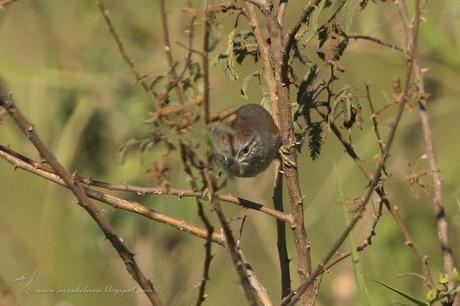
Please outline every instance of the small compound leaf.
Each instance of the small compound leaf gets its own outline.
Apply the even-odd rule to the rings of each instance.
[[[233,42],[233,52],[237,63],[241,65],[247,56],[253,56],[256,63],[258,60],[258,45],[257,45],[254,33],[250,31],[242,31],[234,35]]]
[[[317,122],[318,123],[312,123],[312,124],[308,126],[308,144],[311,158],[314,160],[320,155],[321,148],[322,142],[322,135],[323,129],[321,123]]]
[[[119,161],[123,164],[125,160],[127,154],[133,149],[138,146],[141,141],[141,140],[135,138],[131,138],[133,139],[130,139],[124,144],[120,147],[118,153],[118,157]]]

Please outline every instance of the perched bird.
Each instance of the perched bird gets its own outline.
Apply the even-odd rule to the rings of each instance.
[[[266,169],[277,155],[279,149],[281,145],[281,136],[278,128],[275,124],[271,115],[265,108],[258,104],[245,104],[237,109],[234,114],[222,126],[214,128],[213,133],[215,138],[213,152],[214,159],[232,176],[241,177],[253,177]]]

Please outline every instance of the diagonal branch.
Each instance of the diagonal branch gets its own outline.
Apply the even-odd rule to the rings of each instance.
[[[322,0],[314,0],[304,7],[301,14],[296,22],[289,31],[286,35],[286,38],[284,42],[283,49],[284,58],[282,63],[286,66],[288,61],[290,52],[292,47],[295,42],[295,36],[303,24],[309,20],[311,14],[321,1]]]
[[[111,183],[73,175],[73,179],[89,186],[93,186],[109,190],[132,192],[141,195],[151,194],[160,195],[169,195],[176,196],[180,198],[185,197],[197,197],[206,200],[210,199],[206,193],[205,193],[188,189],[180,189],[168,187],[150,187],[127,184],[121,184]],[[290,226],[292,223],[292,216],[250,200],[238,197],[232,194],[215,194],[222,201],[237,205],[245,208],[259,211],[289,224]],[[0,152],[2,151],[17,158],[19,160],[25,162],[35,169],[44,171],[52,175],[56,175],[51,167],[47,165],[30,159],[10,149],[0,145]]]
[[[438,238],[440,244],[443,260],[444,273],[449,274],[449,282],[448,287],[452,294],[449,298],[449,302],[455,305],[455,299],[454,284],[451,277],[454,267],[454,257],[452,249],[449,242],[448,233],[448,224],[445,212],[442,196],[442,188],[441,179],[434,151],[434,147],[429,115],[427,109],[427,96],[425,92],[422,70],[417,57],[415,57],[413,67],[418,93],[418,102],[419,113],[424,139],[427,158],[432,175],[434,197],[433,202],[434,211],[437,222]],[[415,14],[414,21],[410,22],[407,7],[404,0],[396,0],[396,4],[399,10],[406,36],[411,32],[414,26],[417,27],[421,19],[421,5],[420,0],[417,0],[415,4]],[[412,44],[416,44],[416,39]]]
[[[385,42],[378,38],[372,36],[366,35],[347,35],[347,38],[357,40],[366,40],[382,46],[390,48],[400,52],[404,51],[403,50],[403,49],[393,44]]]
[[[108,29],[110,33],[114,39],[117,45],[119,51],[122,57],[128,65],[135,77],[137,82],[141,85],[146,92],[149,92],[149,88],[142,78],[135,65],[132,59],[128,56],[122,41],[120,37],[117,33],[107,10],[101,1],[96,1],[96,2],[103,16]]]
[[[248,301],[250,305],[255,306],[259,305],[261,303],[267,306],[272,304],[265,289],[257,279],[251,267],[247,262],[232,233],[230,226],[221,206],[219,199],[214,196],[215,192],[215,183],[209,170],[205,168],[203,171],[203,177],[206,182],[210,194],[211,204],[215,211],[222,226],[223,232],[225,236],[226,243],[228,248],[234,265],[239,275],[241,283]]]
[[[414,27],[407,39],[407,53],[409,56],[407,59],[406,75],[403,92],[398,110],[390,130],[382,156],[382,158],[374,174],[366,194],[362,198],[356,213],[349,224],[341,234],[330,250],[326,254],[323,258],[320,263],[310,276],[305,280],[302,283],[293,293],[283,300],[282,305],[294,305],[299,299],[302,294],[308,287],[324,270],[324,268],[332,257],[340,247],[354,227],[361,218],[365,208],[374,190],[378,187],[384,166],[389,154],[396,132],[398,126],[404,111],[404,108],[407,102],[413,67],[414,60],[416,56],[416,46],[415,42],[417,37],[419,24],[417,21]]]
[[[126,246],[114,231],[111,225],[101,210],[98,209],[89,199],[81,183],[76,182],[72,179],[72,175],[64,168],[53,154],[42,141],[36,132],[34,126],[28,122],[14,103],[12,97],[11,92],[6,96],[0,96],[0,105],[3,105],[11,117],[41,155],[50,165],[76,197],[79,205],[83,207],[97,224],[106,237],[111,243],[123,261],[130,276],[137,282],[149,299],[152,305],[163,305],[151,281],[146,278],[134,259],[134,255]]]
[[[383,184],[379,185],[375,190],[380,198],[380,204],[384,204],[399,227],[407,245],[411,248],[419,260],[422,269],[424,273],[425,281],[429,287],[433,287],[433,282],[428,264],[427,256],[422,253],[401,219],[396,208],[390,202],[385,192]],[[372,180],[372,175],[356,152],[351,144],[345,140],[339,129],[334,122],[330,122],[330,127],[336,137],[343,146],[346,152],[354,161],[363,174],[369,181],[370,184]],[[316,110],[323,120],[327,121],[327,115],[321,112],[317,107]],[[382,144],[384,143],[381,139],[380,133],[377,132],[377,142]],[[384,145],[380,149],[383,156],[384,151]],[[369,100],[372,110],[373,108],[371,100]],[[374,128],[377,128],[376,124]],[[374,120],[375,116],[373,116]]]
[[[141,215],[150,219],[156,221],[169,225],[179,230],[186,232],[203,239],[206,239],[207,235],[207,231],[194,225],[167,215],[158,212],[137,202],[133,202],[87,188],[85,188],[85,192],[89,197],[109,205],[117,209],[121,209]],[[11,150],[0,145],[0,157],[4,159],[15,167],[25,170],[62,186],[68,188],[64,181],[57,175],[55,173],[44,170],[39,167],[39,163],[28,159]],[[224,237],[219,233],[214,232],[211,240],[221,246],[225,247]]]

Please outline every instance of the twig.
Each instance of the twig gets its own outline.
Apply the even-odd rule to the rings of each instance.
[[[277,232],[277,247],[280,267],[281,275],[281,296],[282,298],[286,296],[290,293],[291,289],[291,281],[289,265],[290,260],[288,254],[286,238],[286,230],[284,222],[280,220],[276,220]],[[283,176],[280,172],[281,168],[281,161],[276,160],[275,169],[275,180],[273,194],[273,203],[275,208],[279,211],[283,211],[283,199],[282,186]]]
[[[203,100],[203,106],[205,122],[207,125],[210,121],[210,115],[209,94],[210,90],[209,75],[209,50],[210,26],[210,19],[211,15],[210,6],[209,0],[206,0],[205,4],[204,21],[204,32],[202,50],[203,48],[202,55],[203,77],[204,88],[203,93],[204,91]]]
[[[121,209],[141,215],[150,219],[156,221],[169,225],[179,230],[186,232],[203,239],[206,239],[207,235],[207,231],[194,225],[167,215],[158,212],[139,203],[125,200],[120,198],[87,188],[85,188],[85,192],[89,197],[104,203],[108,204],[114,208]],[[0,157],[4,159],[16,168],[20,168],[34,174],[60,185],[68,188],[60,177],[54,173],[42,169],[37,166],[40,163],[34,162],[28,162],[12,153],[4,147],[0,145]],[[214,242],[221,246],[225,246],[224,237],[219,233],[213,233],[213,242]]]
[[[183,94],[181,88],[177,84],[179,81],[179,77],[176,71],[172,53],[172,49],[169,36],[169,30],[167,20],[167,11],[165,5],[165,0],[160,0],[160,11],[162,26],[163,39],[164,49],[166,56],[170,69],[170,73],[173,84],[174,83],[173,87],[175,88],[176,93],[179,103],[184,104],[184,99]],[[185,71],[186,67],[184,70]]]
[[[179,41],[175,41],[176,44],[188,50],[192,53],[194,53],[200,56],[203,56],[203,53],[200,51],[193,48],[191,48],[188,46]]]
[[[290,163],[295,165],[297,161],[296,142],[294,131],[292,116],[292,111],[290,106],[289,79],[289,64],[290,50],[295,39],[295,35],[303,22],[307,21],[311,13],[320,0],[314,0],[311,4],[306,6],[300,20],[289,33],[285,41],[283,32],[272,7],[268,6],[268,10],[261,11],[265,15],[271,40],[270,53],[270,60],[273,65],[274,78],[276,89],[276,98],[274,103],[277,107],[278,115],[276,121],[279,125],[282,136],[282,147],[285,157]],[[283,172],[286,179],[289,198],[294,224],[292,228],[296,249],[296,255],[297,273],[301,282],[311,274],[311,265],[310,244],[305,227],[304,220],[304,213],[303,198],[300,191],[298,172],[296,167],[283,165]],[[303,295],[303,304],[310,304],[314,299],[314,286],[310,286],[307,294]]]
[[[359,252],[359,251],[363,251],[364,249],[372,244],[372,240],[375,235],[376,235],[376,227],[382,215],[383,202],[384,201],[380,200],[378,206],[377,213],[373,222],[371,226],[369,234],[361,245],[357,246],[356,250]]]
[[[119,51],[122,57],[130,68],[135,77],[137,82],[141,85],[146,92],[149,92],[149,86],[143,81],[143,77],[141,75],[137,70],[133,61],[127,54],[121,39],[117,33],[110,18],[109,14],[102,2],[98,0],[96,2],[103,16],[109,31],[116,43]]]
[[[302,294],[307,288],[321,273],[328,262],[345,240],[350,232],[361,218],[364,210],[374,190],[377,186],[379,184],[383,169],[391,147],[398,126],[403,113],[405,105],[408,99],[408,95],[410,84],[414,60],[416,53],[416,45],[412,43],[416,39],[418,32],[418,24],[417,22],[411,34],[412,40],[406,45],[410,47],[408,54],[410,55],[407,59],[407,65],[405,83],[398,111],[392,124],[391,129],[387,138],[385,149],[380,162],[373,176],[373,178],[364,197],[363,197],[356,213],[349,224],[331,248],[323,258],[318,266],[310,276],[293,292],[296,292],[283,300],[282,305],[294,305],[298,300]]]
[[[314,9],[318,6],[321,0],[313,0],[312,2],[304,7],[302,13],[296,22],[287,34],[287,38],[285,40],[283,48],[284,59],[283,60],[283,65],[287,65],[290,54],[291,49],[295,41],[295,36],[303,24],[308,21],[309,18]]]
[[[403,49],[393,44],[392,44],[385,42],[378,38],[372,36],[364,35],[347,35],[347,38],[352,39],[358,40],[360,39],[365,40],[378,44],[382,46],[387,47],[400,52],[403,52]]]
[[[373,129],[377,139],[377,143],[379,147],[381,154],[383,154],[385,145],[382,140],[378,126],[378,124],[375,111],[371,97],[370,91],[369,84],[365,84],[366,93],[366,97],[369,104],[370,109],[372,113],[371,117],[372,119],[373,125]]]
[[[277,20],[279,24],[281,29],[283,29],[284,22],[284,18],[286,13],[288,2],[288,0],[280,0],[279,7],[278,6]]]
[[[203,209],[203,204],[200,198],[196,197],[197,208],[197,212],[202,221],[206,228],[207,232],[207,236],[205,246],[205,257],[203,265],[202,279],[200,281],[199,286],[199,291],[198,296],[196,302],[196,306],[200,306],[205,301],[206,295],[206,285],[209,278],[210,265],[213,257],[211,248],[212,236],[214,230],[213,226],[206,215]],[[193,164],[191,160],[193,155],[191,154],[187,154],[188,147],[184,144],[181,144],[180,151],[181,160],[183,165],[184,171],[189,178],[191,187],[195,190],[199,190],[196,177],[194,175],[192,170]]]
[[[443,258],[443,267],[444,271],[449,277],[449,282],[448,287],[453,293],[447,298],[452,305],[456,303],[456,296],[453,290],[454,284],[451,277],[454,267],[454,259],[453,252],[448,239],[448,224],[445,212],[442,196],[442,187],[440,175],[434,151],[434,147],[429,115],[427,111],[427,104],[422,71],[419,63],[417,57],[414,57],[413,63],[413,67],[418,93],[418,104],[420,120],[424,137],[426,152],[429,166],[432,173],[433,189],[434,194],[433,201],[434,211],[437,222],[438,236],[439,241]],[[407,37],[411,36],[406,33],[411,33],[418,29],[421,18],[421,5],[420,0],[415,1],[415,14],[414,21],[411,23],[405,1],[401,0],[395,0],[398,7],[405,31]],[[416,35],[412,42],[413,47],[417,42]],[[406,50],[409,46],[407,44]]]
[[[254,33],[259,47],[261,60],[264,70],[264,76],[267,83],[270,95],[272,115],[277,126],[280,126],[279,117],[279,107],[277,91],[273,67],[270,56],[270,50],[263,36],[262,31],[255,13],[253,5],[245,3],[246,15]],[[285,225],[277,221],[277,245],[279,260],[281,275],[281,293],[282,297],[286,296],[291,291],[291,280],[289,266],[289,259],[287,251]],[[282,175],[279,170],[281,166],[278,161],[275,167],[275,181],[273,193],[273,203],[277,211],[283,211],[282,194]],[[292,220],[291,226],[295,226],[294,220]]]
[[[72,176],[59,162],[50,150],[46,146],[35,131],[34,126],[27,121],[14,103],[10,92],[7,97],[0,96],[0,105],[3,105],[17,125],[36,148],[37,150],[56,172],[66,185],[70,189],[77,199],[79,205],[83,207],[97,224],[106,237],[110,242],[121,258],[130,276],[137,282],[153,305],[163,305],[151,281],[147,279],[136,263],[134,255],[126,246],[114,231],[104,214],[90,201],[83,187],[80,183],[73,181]]]
[[[428,286],[433,286],[433,282],[431,276],[428,265],[427,256],[422,254],[420,250],[404,224],[401,220],[396,210],[390,211],[392,216],[395,220],[398,225],[403,236],[406,241],[411,241],[409,245],[419,260],[424,273],[426,282]],[[345,141],[345,140],[337,126],[331,121],[330,126],[336,137],[341,143],[344,147],[347,153],[354,161],[364,175],[366,176],[370,184],[372,180],[372,175],[356,152],[351,144]],[[381,203],[385,203],[384,204],[386,208],[390,209],[391,204],[386,195],[383,184],[376,187],[375,191],[380,198]],[[316,109],[325,121],[327,116],[323,113],[317,109]]]
[[[245,3],[246,15],[253,31],[258,45],[262,64],[263,65],[264,77],[267,83],[270,95],[271,107],[271,113],[273,118],[275,122],[278,127],[280,126],[278,120],[279,117],[278,104],[277,102],[278,98],[276,91],[276,85],[273,73],[273,69],[270,57],[270,50],[264,37],[262,31],[252,4]]]
[[[205,259],[203,265],[203,269],[202,278],[200,282],[199,288],[199,292],[198,297],[196,302],[196,306],[200,306],[204,301],[206,297],[205,291],[207,282],[209,279],[209,274],[210,266],[213,256],[211,251],[212,245],[212,236],[214,229],[212,225],[204,212],[203,208],[203,204],[200,199],[197,198],[198,214],[202,220],[205,225],[208,234],[206,239],[205,248]]]
[[[191,190],[193,189],[180,189],[168,187],[149,187],[126,184],[117,184],[100,181],[89,178],[81,177],[74,175],[73,179],[89,186],[93,186],[109,190],[132,192],[141,195],[151,194],[162,195],[167,195],[178,196],[179,198],[186,197],[198,197],[202,199],[209,200],[208,195],[202,192]],[[260,211],[266,214],[274,217],[284,222],[292,224],[292,217],[277,210],[270,208],[258,203],[230,194],[215,194],[222,201],[234,204],[246,208]],[[4,146],[0,145],[0,152],[2,152],[12,156],[28,164],[35,169],[42,170],[51,174],[55,174],[52,168],[46,164],[40,163],[30,159]]]
[[[247,299],[250,305],[257,306],[260,302],[264,305],[272,305],[266,291],[258,281],[249,264],[245,260],[241,250],[238,246],[232,233],[232,231],[225,215],[222,209],[219,199],[214,196],[215,192],[214,182],[210,172],[206,168],[202,170],[204,180],[206,181],[211,200],[211,206],[215,209],[223,230],[225,236],[225,240],[231,256],[234,265],[239,275],[241,284],[244,290]]]

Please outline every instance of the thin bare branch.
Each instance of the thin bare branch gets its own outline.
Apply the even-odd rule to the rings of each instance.
[[[165,6],[165,0],[160,0],[160,12],[162,25],[163,41],[164,46],[163,46],[167,60],[170,70],[171,79],[174,84],[173,86],[175,89],[178,101],[182,104],[185,102],[181,88],[177,84],[180,79],[176,71],[172,51],[172,47],[170,41],[169,34],[169,30],[167,18],[167,10]]]
[[[188,189],[180,189],[168,187],[148,187],[135,185],[110,183],[74,175],[73,179],[89,186],[93,186],[109,190],[132,192],[141,195],[153,194],[158,195],[169,195],[176,196],[180,198],[185,197],[197,197],[205,200],[209,200],[209,196],[205,193]],[[276,218],[291,225],[292,223],[292,217],[277,210],[252,201],[229,194],[215,194],[222,201],[238,205],[242,207],[259,211]],[[54,171],[49,165],[37,162],[26,157],[10,149],[0,145],[0,150],[15,157],[20,160],[25,162],[35,168],[49,173],[55,175]]]
[[[454,257],[448,236],[448,224],[445,212],[442,196],[442,186],[440,174],[437,164],[434,147],[429,115],[427,109],[427,95],[425,91],[422,70],[417,57],[415,55],[413,67],[418,93],[418,101],[419,115],[425,142],[425,148],[429,166],[430,167],[433,184],[433,204],[435,216],[437,221],[438,237],[443,258],[443,268],[445,273],[450,276],[448,287],[452,294],[447,298],[453,306],[456,302],[456,295],[454,291],[454,284],[451,277],[454,267]],[[394,0],[398,7],[406,35],[406,37],[411,36],[406,33],[411,33],[418,29],[421,19],[421,4],[420,0],[415,0],[415,16],[412,23],[410,20],[408,11],[404,0]],[[414,47],[417,43],[417,38],[415,35],[411,43]]]
[[[285,223],[280,220],[276,220],[277,232],[277,247],[280,267],[281,275],[281,296],[282,298],[286,296],[290,293],[291,289],[291,282],[290,269],[289,264],[290,262],[288,254],[286,236],[286,230]],[[276,160],[275,167],[275,178],[273,194],[273,202],[275,209],[279,211],[283,211],[283,194],[282,189],[283,183],[283,176],[280,171],[281,169],[281,164],[279,160]]]
[[[204,32],[202,50],[203,48],[202,55],[203,79],[204,87],[203,105],[205,121],[206,123],[210,123],[210,115],[209,94],[210,90],[209,75],[209,42],[211,27],[210,29],[211,23],[211,19],[210,21],[211,16],[210,5],[209,0],[206,0],[205,4],[204,21],[203,19],[204,25]]]
[[[144,81],[142,75],[138,72],[136,67],[132,59],[128,56],[122,41],[120,37],[117,33],[111,20],[108,11],[105,7],[102,2],[98,0],[96,2],[103,16],[109,31],[116,43],[119,51],[122,57],[128,65],[135,77],[137,82],[141,85],[146,92],[150,92],[149,87]]]
[[[241,250],[238,246],[226,217],[224,213],[219,200],[215,195],[215,184],[211,174],[208,169],[203,169],[203,176],[206,181],[211,200],[211,204],[216,212],[223,229],[227,246],[229,250],[233,263],[239,275],[241,284],[245,293],[247,299],[250,305],[257,306],[260,302],[264,305],[272,305],[272,304],[264,287],[260,284],[250,266],[244,258],[244,256]]]
[[[373,124],[373,129],[377,139],[377,143],[379,147],[381,154],[383,154],[385,145],[382,140],[378,126],[377,117],[376,119],[377,114],[375,112],[374,106],[372,100],[370,92],[369,83],[365,85],[366,92],[366,96],[371,112],[372,112],[371,117]]]
[[[28,122],[14,103],[11,92],[6,96],[0,96],[0,105],[3,105],[11,117],[37,150],[64,182],[78,200],[78,204],[84,208],[95,222],[110,242],[121,258],[129,274],[139,285],[150,301],[152,305],[163,305],[151,281],[146,278],[134,259],[134,255],[126,246],[114,231],[111,225],[105,216],[89,199],[81,183],[74,182],[71,174],[64,168],[53,154],[42,141],[36,132],[34,126]]]
[[[200,199],[197,198],[198,214],[202,220],[205,225],[208,234],[206,239],[205,248],[205,259],[203,265],[203,269],[202,278],[200,282],[199,288],[199,292],[196,303],[196,306],[200,306],[205,301],[206,295],[206,285],[209,279],[210,265],[213,257],[212,252],[212,235],[214,230],[213,226],[206,215],[203,209],[203,204]]]
[[[206,239],[207,235],[207,231],[194,225],[167,215],[158,212],[139,203],[125,200],[120,198],[87,188],[85,188],[85,192],[89,197],[104,203],[108,204],[114,208],[121,209],[141,215],[150,219],[156,221],[169,225],[179,230],[186,232],[203,239]],[[19,154],[0,145],[0,157],[4,159],[15,167],[25,170],[62,186],[67,187],[62,179],[54,173],[38,167],[39,163],[27,161],[23,158],[18,157]],[[225,246],[224,237],[219,233],[213,233],[213,242],[214,242],[221,246]]]
[[[285,40],[284,39],[283,52],[284,55],[283,64],[287,65],[290,54],[291,49],[295,41],[295,36],[303,24],[307,22],[310,16],[313,11],[319,4],[321,0],[314,0],[304,7],[301,14],[295,23],[290,29]]]
[[[376,187],[379,185],[385,163],[388,157],[390,149],[394,139],[396,132],[398,126],[408,99],[408,95],[411,79],[414,61],[416,54],[416,44],[412,43],[415,41],[418,34],[418,22],[409,36],[413,37],[407,45],[409,49],[407,53],[410,55],[407,59],[407,64],[406,75],[403,92],[401,98],[400,105],[388,135],[384,152],[381,160],[374,174],[366,194],[362,198],[357,210],[350,223],[342,233],[332,247],[323,258],[320,263],[310,276],[294,291],[295,293],[290,295],[282,301],[282,305],[294,305],[299,299],[302,294],[308,287],[322,272],[324,268],[332,257],[344,242],[348,235],[360,219],[369,200]]]
[[[378,44],[382,46],[387,47],[400,52],[403,52],[403,49],[393,44],[392,44],[385,42],[378,38],[372,36],[364,35],[348,35],[346,36],[350,39],[359,40],[365,40]]]
[[[411,243],[407,244],[413,251],[419,260],[422,269],[424,273],[427,285],[432,287],[433,283],[430,271],[429,270],[427,256],[422,254],[422,253],[404,224],[400,219],[399,215],[395,209],[391,210],[392,205],[386,195],[383,184],[379,185],[375,190],[380,198],[380,203],[383,203],[387,209],[389,209],[392,216],[399,227],[405,241],[411,241]],[[351,144],[346,141],[337,126],[331,121],[330,126],[332,131],[344,147],[346,152],[354,161],[364,175],[366,176],[370,184],[372,181],[372,176],[370,172],[356,152]],[[316,109],[325,121],[327,116],[317,109]]]
[[[276,91],[276,85],[273,72],[273,69],[270,58],[270,50],[267,43],[265,39],[252,4],[245,3],[246,15],[256,38],[257,43],[259,47],[261,60],[263,66],[264,76],[267,83],[270,95],[271,107],[271,113],[273,118],[275,122],[278,127],[280,126],[278,120],[279,116],[278,105],[278,97]]]

